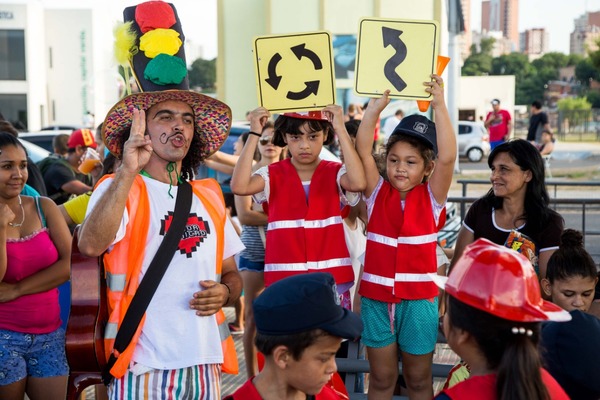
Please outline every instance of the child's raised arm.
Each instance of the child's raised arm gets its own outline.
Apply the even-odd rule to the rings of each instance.
[[[252,175],[253,157],[261,134],[264,126],[270,116],[270,112],[262,106],[250,112],[250,133],[244,146],[233,172],[230,184],[231,191],[237,195],[252,195],[260,192],[264,190],[265,184],[263,178],[257,175]]]
[[[344,124],[344,115],[342,107],[335,105],[330,105],[321,110],[332,124],[335,134],[337,134],[340,146],[344,159],[344,163],[346,167],[346,173],[341,177],[340,182],[341,187],[347,191],[354,192],[361,192],[365,189],[366,183],[364,171],[361,160],[356,151]]]
[[[364,191],[365,196],[369,197],[375,188],[379,180],[380,175],[373,154],[374,133],[377,121],[381,112],[390,103],[389,95],[390,91],[386,90],[380,98],[371,98],[365,111],[357,133],[356,148],[362,162],[365,173],[366,181],[366,188]]]
[[[455,162],[457,155],[457,148],[456,137],[444,99],[443,80],[439,75],[431,74],[433,81],[423,83],[427,86],[426,91],[433,94],[433,98],[431,105],[434,111],[434,121],[436,125],[437,142],[438,154],[435,168],[429,180],[431,191],[438,203],[442,204],[446,201],[452,181]]]

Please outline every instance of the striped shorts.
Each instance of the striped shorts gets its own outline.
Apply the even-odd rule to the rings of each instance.
[[[221,400],[220,382],[221,378],[221,364],[208,364],[172,370],[162,370],[152,369],[140,374],[135,374],[128,369],[126,373],[122,378],[114,380],[108,388],[108,396],[110,400],[152,400],[156,399],[179,400]]]

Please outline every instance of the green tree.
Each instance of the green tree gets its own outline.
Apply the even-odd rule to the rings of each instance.
[[[600,70],[595,66],[590,58],[582,58],[576,65],[575,69],[575,73],[576,79],[580,81],[583,85],[589,87],[590,82],[591,80],[600,81]]]
[[[478,53],[468,57],[465,61],[462,70],[462,75],[467,76],[475,76],[490,75],[492,68],[492,62],[493,58],[489,55]]]
[[[517,82],[523,78],[531,75],[535,73],[535,68],[529,63],[528,56],[524,54],[513,52],[493,59],[492,64],[492,73],[495,75],[516,75]]]
[[[600,38],[596,40],[596,44],[599,46],[599,50],[594,51],[589,53],[589,58],[590,58],[593,65],[599,70],[600,70]]]
[[[588,101],[586,97],[582,97],[574,98],[569,97],[558,100],[557,105],[560,111],[584,110],[591,110],[591,105]]]
[[[592,119],[591,110],[592,106],[586,97],[571,98],[567,97],[559,100],[557,104],[560,113],[560,117],[563,121],[567,120],[570,126],[578,126],[582,124],[586,124]]]
[[[589,103],[591,103],[592,108],[600,108],[600,92],[596,91],[589,91],[586,97]]]
[[[551,52],[545,54],[541,57],[533,61],[532,64],[536,69],[545,68],[552,68],[556,70],[570,65],[574,65],[573,58],[562,53],[556,52]]]
[[[205,92],[209,92],[214,91],[216,80],[216,58],[211,60],[206,60],[199,58],[193,62],[189,71],[189,75],[190,87],[198,89]]]
[[[495,40],[494,38],[482,38],[480,44],[480,51],[477,51],[477,47],[474,43],[471,47],[471,54],[465,61],[461,73],[464,76],[475,76],[490,75],[492,68],[492,62],[493,58],[491,54]]]
[[[486,55],[490,56],[492,55],[493,47],[495,43],[495,39],[491,37],[487,38],[482,38],[480,41],[480,53]]]

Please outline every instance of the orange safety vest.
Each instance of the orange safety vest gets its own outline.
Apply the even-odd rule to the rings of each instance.
[[[149,227],[149,215],[150,211],[147,190],[142,177],[137,175],[129,193],[126,205],[129,215],[129,219],[124,238],[113,246],[112,250],[104,254],[103,259],[107,284],[107,292],[109,320],[106,326],[104,338],[106,359],[114,352],[113,346],[118,329],[139,285],[139,277],[145,252],[145,245]],[[225,209],[223,196],[219,184],[213,179],[191,181],[193,192],[201,201],[213,221],[217,233],[216,272],[218,279],[221,274],[224,245]],[[217,322],[222,343],[223,357],[222,371],[226,373],[237,374],[239,370],[235,345],[229,331],[223,311],[219,310],[215,315]],[[124,375],[128,368],[145,320],[145,314],[128,346],[121,354],[115,354],[117,360],[110,372],[115,378],[120,378]],[[99,183],[103,180],[114,175],[107,175]]]
[[[403,211],[402,209],[400,192],[393,188],[389,182],[384,181],[377,195],[367,227],[367,241],[364,268],[359,291],[360,295],[376,300],[389,303],[397,303],[404,299],[408,300],[427,299],[437,296],[439,290],[427,274],[437,272],[437,259],[436,255],[437,233],[445,221],[445,208],[440,217],[437,226],[432,214],[432,206],[427,184],[418,185],[407,194]]]

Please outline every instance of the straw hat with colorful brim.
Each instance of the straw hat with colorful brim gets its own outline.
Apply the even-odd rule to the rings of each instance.
[[[443,277],[433,273],[428,274],[436,285],[446,291],[447,294],[468,305],[503,319],[521,322],[566,321],[571,320],[571,314],[556,305],[542,299],[537,276],[529,260],[522,255],[508,248],[493,243],[486,239],[479,239],[473,243],[465,247],[465,251],[452,269],[449,277]]]
[[[129,134],[132,122],[132,109],[138,109],[147,110],[155,104],[169,100],[181,101],[191,106],[195,120],[195,135],[199,135],[201,146],[201,155],[203,159],[211,155],[221,147],[228,136],[232,121],[230,108],[225,104],[213,98],[196,92],[183,90],[165,90],[167,91],[137,93],[126,97],[117,103],[109,112],[104,122],[102,130],[102,136],[108,150],[118,158],[121,157],[124,142]]]

